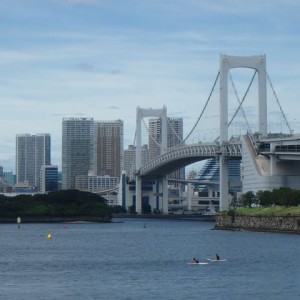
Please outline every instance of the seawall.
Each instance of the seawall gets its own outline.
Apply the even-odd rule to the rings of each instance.
[[[257,231],[273,232],[292,233],[300,233],[300,216],[269,216],[259,215],[255,216],[251,215],[234,215],[236,214],[228,215],[220,215],[222,214],[216,216],[215,229],[226,230],[234,230]]]

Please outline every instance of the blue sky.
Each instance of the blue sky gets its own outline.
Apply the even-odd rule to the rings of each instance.
[[[61,166],[61,126],[63,117],[91,117],[97,120],[111,120],[122,119],[124,123],[124,147],[134,142],[136,106],[158,108],[166,105],[169,117],[183,117],[186,132],[192,127],[205,103],[219,69],[219,54],[245,56],[267,54],[267,69],[287,118],[296,124],[300,120],[298,107],[300,91],[300,61],[299,57],[300,35],[300,2],[295,0],[253,0],[249,1],[231,0],[171,0],[0,0],[0,99],[1,103],[0,118],[0,163],[6,171],[15,171],[15,136],[19,133],[50,133],[52,140],[52,163]]]

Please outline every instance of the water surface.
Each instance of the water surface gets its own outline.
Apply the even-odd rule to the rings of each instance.
[[[300,242],[299,235],[288,234],[222,231],[212,230],[214,223],[201,221],[155,220],[139,219],[115,219],[116,223],[110,224],[68,224],[67,229],[61,224],[22,224],[19,230],[16,224],[0,224],[1,247],[0,252],[0,299],[129,299],[291,299],[300,299],[300,260],[299,256]],[[206,265],[187,265],[194,256],[202,261],[214,256],[217,252],[227,262],[210,262]],[[49,231],[53,235],[52,239],[47,238]]]

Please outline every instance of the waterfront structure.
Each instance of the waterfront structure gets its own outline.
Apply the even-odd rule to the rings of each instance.
[[[277,189],[281,187],[287,187],[293,189],[300,189],[300,162],[299,151],[300,147],[299,136],[295,135],[278,133],[278,134],[273,133],[259,140],[259,147],[255,150],[248,136],[243,136],[242,143],[242,162],[241,175],[243,183],[243,193],[250,191],[256,194],[259,191],[261,191]]]
[[[88,172],[94,168],[94,122],[93,118],[64,118],[62,122],[62,189],[76,189],[76,176],[88,176]]]
[[[121,172],[124,168],[123,153],[123,120],[116,120],[114,121],[95,121],[95,174],[99,176],[103,176],[107,175],[112,177],[116,177],[120,178]]]
[[[16,137],[16,183],[18,184],[25,183],[27,186],[37,190],[39,190],[40,184],[40,171],[42,165],[47,165],[51,164],[51,159],[50,155],[51,147],[51,143],[50,134],[46,133],[43,133],[34,135],[26,134],[18,134]]]
[[[58,191],[58,167],[54,165],[44,165],[41,167],[40,178],[40,192],[44,193]]]

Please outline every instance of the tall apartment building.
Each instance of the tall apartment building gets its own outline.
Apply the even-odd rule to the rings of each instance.
[[[51,164],[51,143],[50,134],[46,133],[47,134],[39,134],[34,135],[26,134],[18,134],[16,137],[16,183],[25,183],[28,187],[32,187],[39,190],[40,184],[40,171],[42,165],[47,165]]]
[[[148,128],[149,126],[149,159],[151,160],[161,154],[161,146],[160,148],[161,143],[162,135],[161,137],[162,132],[161,127],[161,119],[157,118],[152,118],[154,119],[149,119]],[[167,118],[167,149],[170,149],[178,145],[182,142],[183,138],[183,118]],[[183,179],[185,178],[185,170],[186,169],[182,168],[169,175],[170,178]]]
[[[116,120],[114,121],[95,121],[95,175],[103,176],[107,175],[112,177],[116,177],[120,178],[121,172],[124,168],[123,151],[123,120]]]
[[[88,176],[88,172],[94,168],[94,120],[91,118],[64,118],[62,122],[62,189],[76,189],[76,176]]]

